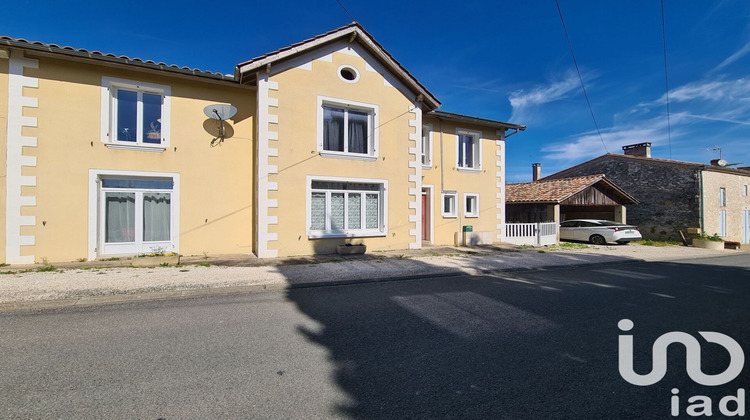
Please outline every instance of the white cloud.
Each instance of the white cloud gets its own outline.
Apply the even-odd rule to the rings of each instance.
[[[726,59],[716,67],[712,70],[715,71],[720,70],[736,61],[741,58],[750,53],[750,42],[748,42],[739,50]]]
[[[649,120],[635,124],[627,124],[613,127],[601,133],[601,139],[595,131],[586,132],[571,136],[572,141],[554,143],[542,148],[544,159],[559,161],[567,163],[580,162],[608,153],[621,153],[622,146],[644,142],[650,142],[655,145],[667,142],[669,137],[666,118],[654,118]],[[677,115],[672,118],[673,125],[682,120],[683,116]],[[672,138],[678,137],[682,133],[673,127],[672,132]]]
[[[560,100],[568,97],[570,93],[577,90],[580,86],[578,77],[575,72],[570,71],[562,80],[555,81],[547,85],[538,85],[529,91],[523,90],[519,90],[511,93],[509,100],[513,110],[512,113],[511,121],[529,121],[528,110],[540,105]]]
[[[750,79],[741,78],[734,80],[705,80],[689,83],[674,89],[669,92],[669,98],[670,102],[684,102],[696,100],[721,101],[746,100],[750,99]],[[662,97],[653,102],[640,104],[641,107],[646,107],[658,104],[664,104],[666,101],[666,95],[662,95]]]
[[[720,122],[724,122],[732,124],[746,125],[750,125],[750,121],[744,121],[737,119],[735,119],[729,116],[717,115],[699,115],[688,113],[683,113],[684,116],[690,118],[706,120]]]

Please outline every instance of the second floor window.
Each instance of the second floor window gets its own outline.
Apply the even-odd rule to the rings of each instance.
[[[346,109],[324,106],[323,110],[324,114],[323,128],[324,132],[324,140],[323,149],[327,151],[363,154],[368,154],[371,149],[370,122],[370,115],[363,111]]]
[[[480,136],[479,132],[457,131],[457,168],[467,170],[481,170],[481,151]]]
[[[165,149],[169,144],[170,88],[165,86],[104,77],[103,82],[102,105],[102,140],[108,147],[123,148],[161,150]]]
[[[431,125],[424,125],[422,129],[422,149],[421,162],[424,167],[429,168],[432,164],[432,152],[431,129]]]
[[[163,95],[152,92],[115,88],[112,94],[113,100],[114,116],[112,126],[115,141],[152,144],[162,144],[161,132]]]
[[[318,150],[322,156],[353,159],[376,160],[378,153],[378,106],[369,104],[328,97],[318,97]]]

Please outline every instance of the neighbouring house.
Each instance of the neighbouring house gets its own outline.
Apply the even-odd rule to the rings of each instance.
[[[506,242],[524,245],[549,245],[559,242],[559,224],[563,221],[573,219],[602,219],[626,223],[626,205],[638,204],[636,199],[602,174],[557,179],[539,180],[540,164],[534,164],[534,182],[506,184]]]
[[[715,233],[729,241],[750,243],[750,196],[747,189],[750,184],[750,168],[736,168],[726,167],[726,161],[715,160],[710,164],[705,164],[653,158],[651,154],[651,142],[623,146],[624,154],[606,154],[546,177],[542,180],[549,180],[595,174],[602,174],[638,199],[639,203],[628,207],[628,222],[639,226],[644,239],[665,240],[681,240],[680,230],[684,233],[701,231],[711,235]]]
[[[78,260],[156,252],[173,252],[185,255],[251,253],[264,257],[330,253],[344,243],[364,243],[370,250],[419,248],[424,244],[453,244],[464,225],[473,225],[472,243],[490,243],[504,240],[505,200],[505,139],[526,126],[438,111],[439,101],[356,22],[239,64],[230,75],[0,36],[0,118],[7,120],[0,139],[6,158],[6,176],[0,190],[5,217],[0,220],[0,259],[7,264]]]

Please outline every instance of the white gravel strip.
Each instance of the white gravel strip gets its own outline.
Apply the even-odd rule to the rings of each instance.
[[[90,296],[129,295],[160,291],[173,291],[263,285],[277,289],[300,283],[322,283],[340,280],[399,277],[460,271],[469,274],[516,269],[532,269],[548,266],[562,266],[624,261],[636,259],[655,261],[710,257],[735,254],[740,251],[713,251],[697,248],[676,246],[666,247],[651,247],[630,244],[626,246],[606,246],[554,252],[542,249],[525,249],[518,252],[499,252],[466,256],[441,256],[342,261],[316,264],[248,267],[197,266],[142,268],[119,267],[95,269],[69,269],[53,272],[29,272],[0,275],[0,303],[24,302],[80,298]]]

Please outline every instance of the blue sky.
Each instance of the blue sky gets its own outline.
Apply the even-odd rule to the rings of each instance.
[[[442,110],[527,125],[527,131],[508,138],[508,182],[530,181],[532,163],[541,162],[544,176],[608,152],[620,154],[622,145],[651,141],[653,157],[701,162],[720,157],[718,151],[706,151],[718,145],[725,161],[750,163],[750,1],[734,0],[716,2],[692,0],[664,0],[669,85],[671,140],[667,120],[660,0],[610,2],[606,1],[558,0],[602,137],[597,133],[575,69],[554,0],[461,2],[455,1],[406,2],[402,0],[361,1],[341,0],[351,14],[398,60],[443,102]],[[76,47],[232,74],[237,63],[344,25],[352,20],[335,0],[255,2],[165,1],[138,2],[15,1],[4,4],[0,35]]]

